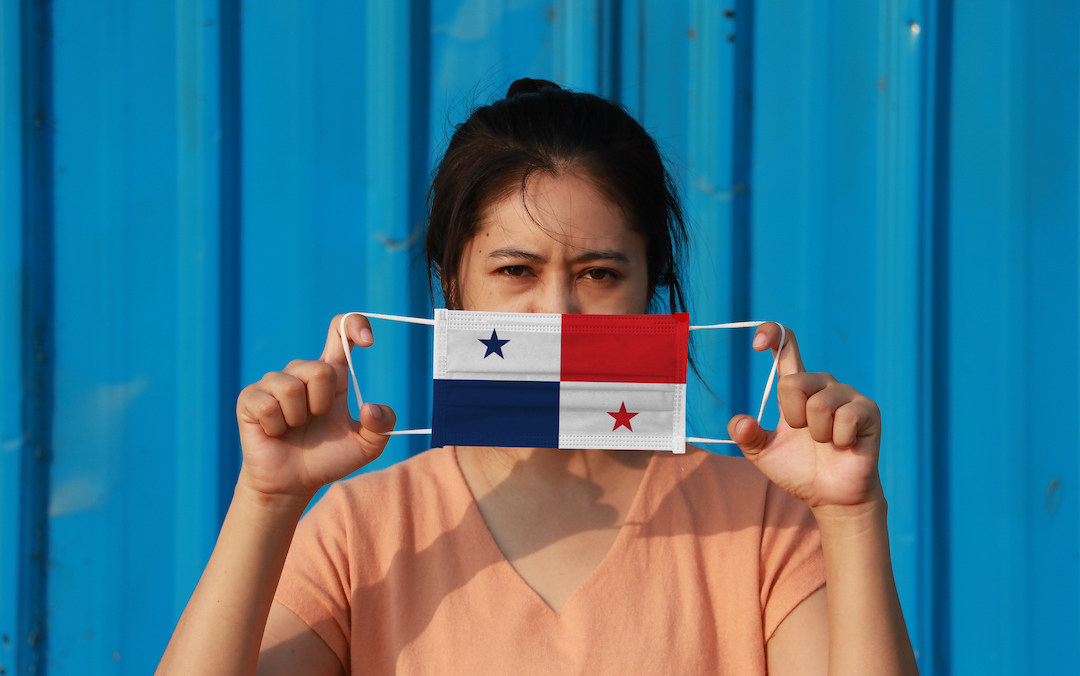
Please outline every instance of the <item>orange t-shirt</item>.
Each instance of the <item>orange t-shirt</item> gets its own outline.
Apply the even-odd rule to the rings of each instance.
[[[654,453],[623,527],[606,557],[557,615],[519,576],[493,540],[458,465],[453,447],[431,450],[382,471],[336,483],[299,523],[275,597],[321,636],[351,674],[429,673],[448,674],[766,674],[765,643],[788,613],[825,582],[824,565],[816,523],[807,507],[769,481],[746,461],[693,449],[685,455]]]

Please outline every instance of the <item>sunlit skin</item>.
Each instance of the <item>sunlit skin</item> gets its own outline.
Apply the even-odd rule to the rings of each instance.
[[[332,319],[321,359],[295,362],[243,389],[236,406],[244,460],[234,496],[212,556],[159,665],[158,673],[239,673],[280,674],[343,674],[335,654],[310,627],[273,599],[292,534],[307,504],[322,486],[350,474],[379,456],[397,419],[389,407],[365,402],[356,421],[349,415],[347,368],[339,330],[340,316]],[[783,621],[767,645],[768,670],[771,675],[917,674],[893,581],[885,519],[886,507],[877,470],[881,418],[875,403],[827,374],[805,372],[793,331],[780,354],[778,399],[781,415],[777,431],[764,431],[751,416],[735,416],[728,425],[729,434],[759,471],[812,508],[821,532],[829,594],[823,588],[806,599]],[[463,309],[522,312],[627,314],[646,312],[649,297],[644,238],[630,229],[623,213],[582,176],[572,173],[535,176],[522,192],[514,192],[491,204],[463,254],[457,290]],[[510,563],[556,613],[608,552],[636,494],[651,453],[458,447],[458,462],[494,539]],[[354,314],[344,322],[349,343],[369,348],[375,340],[367,319]],[[766,323],[755,333],[754,348],[761,351],[779,349],[780,327]]]
[[[530,180],[524,199],[518,190],[489,207],[476,235],[467,245],[462,256],[459,295],[464,310],[585,314],[645,314],[649,295],[644,236],[630,230],[623,212],[600,194],[588,180],[570,172],[558,178],[543,174]]]

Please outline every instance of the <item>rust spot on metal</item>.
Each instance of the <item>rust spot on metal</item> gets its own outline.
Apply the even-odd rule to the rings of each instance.
[[[390,238],[378,232],[374,233],[374,238],[378,241],[389,251],[397,251],[408,250],[418,242],[423,234],[425,225],[423,222],[417,222],[414,226],[407,239],[401,240]]]
[[[1046,510],[1052,514],[1056,512],[1060,503],[1060,499],[1058,496],[1058,492],[1061,486],[1060,478],[1054,477],[1049,483],[1046,494]]]

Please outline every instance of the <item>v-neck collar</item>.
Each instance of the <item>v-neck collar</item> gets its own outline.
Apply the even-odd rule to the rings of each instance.
[[[556,612],[524,578],[507,558],[497,543],[483,515],[461,468],[456,447],[452,447],[451,458],[460,487],[465,492],[467,509],[474,510],[478,517],[479,540],[483,542],[483,546],[491,548],[496,567],[514,579],[514,584],[541,606],[547,615],[557,620],[563,618],[579,597],[586,593],[607,568],[614,566],[621,557],[620,553],[635,535],[632,531],[637,530],[645,520],[639,512],[643,507],[647,486],[655,472],[654,467],[658,462],[656,450],[651,456],[626,515],[613,542],[601,560],[585,579],[567,598],[561,613]]]

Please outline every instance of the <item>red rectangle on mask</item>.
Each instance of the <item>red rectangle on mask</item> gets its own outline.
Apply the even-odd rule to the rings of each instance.
[[[686,383],[689,318],[687,312],[668,315],[586,315],[562,314],[561,343],[561,381],[606,382]]]

